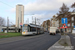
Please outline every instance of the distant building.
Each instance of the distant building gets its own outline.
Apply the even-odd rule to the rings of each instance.
[[[20,26],[20,22],[22,25],[24,22],[24,6],[20,4],[19,4],[17,5],[16,6],[16,26],[17,28],[21,28]]]
[[[49,30],[50,26],[50,20],[47,20],[42,23],[42,27],[44,27],[44,31],[45,31]]]
[[[45,21],[47,22],[47,29],[49,32],[50,28],[50,20]]]
[[[42,25],[44,29],[45,32],[46,28],[46,22],[45,20],[42,24]]]
[[[17,28],[13,27],[9,27],[8,30],[8,32],[19,32]],[[7,27],[2,27],[3,32],[7,31]]]
[[[59,27],[59,21],[54,14],[53,18],[51,18],[50,24],[51,22],[50,27]]]

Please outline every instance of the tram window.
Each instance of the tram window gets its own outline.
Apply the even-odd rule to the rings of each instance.
[[[36,28],[34,27],[30,27],[30,31],[34,32],[35,30],[36,32]]]
[[[40,28],[37,28],[37,30],[40,30]]]
[[[27,30],[27,26],[26,26],[22,28],[22,31]]]
[[[30,27],[28,25],[28,32],[30,32]]]

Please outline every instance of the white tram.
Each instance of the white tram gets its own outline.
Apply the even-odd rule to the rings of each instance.
[[[32,24],[23,24],[22,31],[22,35],[28,35],[37,34],[44,33],[44,28],[38,25]]]

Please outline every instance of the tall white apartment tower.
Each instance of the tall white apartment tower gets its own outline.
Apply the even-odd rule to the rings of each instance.
[[[19,4],[17,5],[16,6],[16,26],[17,28],[21,28],[20,23],[22,23],[23,25],[24,21],[24,6],[20,4]]]

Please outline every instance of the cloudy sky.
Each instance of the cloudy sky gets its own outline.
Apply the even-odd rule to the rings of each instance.
[[[26,21],[29,17],[29,22],[33,21],[30,19],[32,19],[32,15],[34,19],[35,17],[41,20],[39,21],[41,22],[48,19],[52,18],[53,15],[57,15],[55,14],[58,13],[59,9],[62,5],[64,2],[70,9],[70,7],[74,2],[75,0],[0,0],[0,16],[4,18],[5,18],[5,21],[7,17],[9,17],[10,25],[12,21],[13,24],[15,24],[16,18],[16,12],[15,8],[16,10],[16,5],[19,4],[25,5],[24,6],[24,15],[25,13],[24,18],[24,23],[26,23]],[[72,10],[71,8],[70,11]]]

